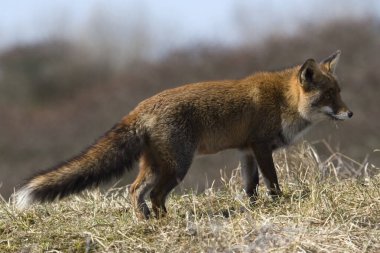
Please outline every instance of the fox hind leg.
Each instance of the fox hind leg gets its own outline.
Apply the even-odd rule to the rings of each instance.
[[[164,216],[167,212],[165,205],[166,199],[169,193],[182,181],[186,174],[191,164],[192,157],[190,155],[176,160],[175,162],[171,162],[163,164],[160,168],[164,170],[160,174],[156,183],[153,189],[150,193],[150,197],[152,204],[152,209],[154,212],[156,217]]]
[[[156,217],[160,217],[165,215],[167,212],[167,208],[166,210],[165,204],[167,196],[170,192],[173,189],[178,185],[181,180],[176,178],[176,174],[174,173],[170,173],[172,174],[167,174],[159,178],[157,183],[154,187],[152,191],[150,193],[150,197],[152,204],[152,209],[155,214]]]
[[[156,183],[158,176],[157,171],[154,170],[151,162],[146,154],[145,154],[140,158],[139,173],[137,177],[130,187],[131,200],[135,208],[138,212],[138,217],[148,219],[150,216],[150,211],[148,206],[145,201],[145,197],[152,189]]]

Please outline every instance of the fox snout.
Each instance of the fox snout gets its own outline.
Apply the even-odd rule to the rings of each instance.
[[[341,100],[340,95],[338,101],[340,101],[340,105],[337,109],[333,110],[333,117],[335,117],[335,119],[341,120],[345,120],[351,118],[352,118],[353,114],[354,113],[350,110],[348,108],[345,104],[342,100]]]
[[[322,109],[321,111],[325,113],[325,114],[329,116],[333,119],[338,120],[345,120],[353,117],[353,112],[346,108],[344,108],[335,112],[334,111],[331,107],[327,106],[325,106],[320,109]]]
[[[347,109],[342,111],[341,111],[334,115],[333,116],[337,119],[341,120],[345,120],[351,118],[353,116],[353,112]]]

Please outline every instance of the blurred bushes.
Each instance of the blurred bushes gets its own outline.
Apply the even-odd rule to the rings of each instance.
[[[247,43],[234,48],[212,45],[195,45],[191,47],[174,50],[158,60],[139,59],[131,61],[115,70],[109,62],[92,56],[84,47],[65,41],[48,41],[26,46],[18,46],[0,54],[0,112],[1,118],[0,161],[0,179],[3,183],[0,193],[8,196],[13,187],[32,172],[55,164],[74,155],[109,128],[140,101],[164,89],[177,86],[185,83],[217,79],[240,78],[259,70],[275,70],[299,64],[311,57],[321,60],[339,48],[343,53],[337,73],[341,81],[343,98],[356,115],[352,120],[339,125],[339,130],[330,122],[315,128],[307,138],[312,139],[325,138],[336,147],[357,159],[362,159],[375,148],[380,147],[379,92],[378,86],[380,82],[378,48],[380,44],[380,25],[377,20],[345,20],[332,22],[321,26],[304,26],[296,35],[285,37],[273,36],[260,43]],[[201,190],[204,185],[204,176],[207,171],[209,182],[220,175],[219,169],[236,166],[237,160],[233,152],[224,152],[208,158],[197,159],[184,185],[198,185]]]
[[[99,62],[92,61],[90,57],[68,42],[62,41],[48,41],[36,45],[26,46],[19,46],[4,53],[1,57],[1,69],[3,74],[0,81],[1,97],[6,100],[22,104],[29,103],[29,105],[40,104],[44,104],[63,99],[75,92],[79,92],[84,88],[89,88],[93,84],[97,82],[103,82],[107,80],[109,71],[106,65]]]

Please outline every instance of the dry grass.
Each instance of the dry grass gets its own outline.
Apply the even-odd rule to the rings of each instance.
[[[223,187],[218,189],[212,187],[201,194],[195,194],[190,191],[180,194],[173,193],[167,204],[170,213],[165,218],[142,221],[137,219],[124,188],[113,189],[105,193],[91,191],[82,196],[75,196],[54,204],[38,205],[24,212],[17,212],[11,203],[3,201],[0,205],[0,252],[380,252],[380,177],[375,175],[378,169],[366,163],[358,163],[340,154],[335,154],[323,163],[308,144],[303,143],[289,151],[281,151],[276,154],[276,163],[285,196],[275,201],[266,197],[262,188],[260,197],[256,205],[250,207],[241,188],[239,169],[230,176],[222,175]]]

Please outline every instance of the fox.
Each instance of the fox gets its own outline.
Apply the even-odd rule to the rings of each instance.
[[[15,206],[21,210],[35,203],[50,202],[82,191],[123,175],[125,171],[131,170],[135,162],[139,164],[139,172],[135,180],[129,187],[129,195],[137,214],[143,218],[160,217],[168,213],[165,205],[168,194],[184,179],[195,155],[213,154],[226,149],[237,149],[241,151],[241,171],[244,191],[253,204],[258,197],[259,173],[261,174],[269,196],[274,197],[282,196],[272,155],[275,150],[292,145],[307,129],[319,122],[327,119],[341,121],[351,118],[353,114],[342,100],[335,70],[341,54],[339,50],[320,62],[309,57],[303,64],[283,70],[268,72],[258,72],[242,79],[200,82],[181,86],[163,91],[141,102],[92,145],[79,154],[61,164],[33,175],[15,194]],[[151,207],[145,202],[149,194]]]

